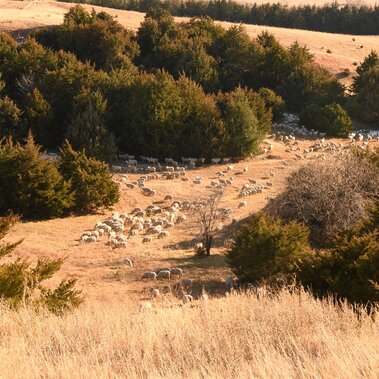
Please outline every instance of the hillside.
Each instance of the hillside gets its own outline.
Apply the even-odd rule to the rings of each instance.
[[[315,32],[300,30],[251,25],[246,25],[247,32],[253,37],[266,30],[272,33],[283,45],[288,46],[297,41],[301,44],[306,45],[315,56],[315,61],[328,69],[346,84],[350,84],[352,75],[356,69],[354,63],[358,63],[374,49],[378,49],[379,43],[379,36],[355,36]],[[0,0],[0,30],[11,32],[16,37],[26,31],[37,27],[55,25],[62,23],[64,15],[73,4],[47,1],[8,1]],[[128,28],[137,29],[143,20],[144,14],[137,12],[125,11],[86,5],[87,10],[94,8],[98,11],[104,10],[117,18],[120,23]],[[341,73],[346,69],[350,70],[350,76],[342,77]],[[218,22],[225,27],[229,27],[232,23]],[[186,19],[175,18],[178,22]]]

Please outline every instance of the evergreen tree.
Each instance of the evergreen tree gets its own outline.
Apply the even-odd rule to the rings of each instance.
[[[60,150],[61,154],[60,171],[65,179],[70,181],[74,194],[74,209],[78,211],[91,211],[99,207],[107,207],[111,206],[117,202],[119,198],[119,192],[118,185],[112,181],[112,178],[108,167],[105,163],[86,156],[84,151],[75,151],[66,140]]]
[[[110,161],[115,157],[117,149],[113,135],[106,129],[105,120],[107,109],[107,103],[101,93],[97,91],[92,93],[85,92],[77,96],[74,100],[75,104],[73,116],[70,124],[66,133],[66,137],[74,149],[79,150],[85,149],[87,155],[102,160]]]
[[[14,101],[7,96],[3,97],[5,98],[0,98],[0,138],[11,136],[17,139],[23,136],[24,131],[21,125],[21,120],[22,112],[15,103]]]
[[[29,261],[25,259],[19,258],[12,262],[0,264],[0,295],[1,299],[6,301],[10,306],[15,307],[22,305],[44,306],[53,313],[59,314],[77,307],[84,301],[80,295],[81,291],[75,290],[76,279],[64,280],[53,290],[45,288],[42,284],[42,282],[53,277],[55,273],[59,270],[64,262],[64,258],[52,259],[38,259],[36,266],[32,268]],[[11,227],[18,221],[18,217],[12,216],[0,217],[0,242],[4,238]],[[0,244],[0,259],[5,256],[11,253],[23,241],[21,240],[12,244]],[[40,290],[40,297],[35,297],[36,290]]]
[[[41,219],[61,216],[67,212],[72,205],[72,196],[70,192],[70,183],[64,180],[59,172],[55,161],[47,158],[40,150],[40,146],[36,145],[30,133],[23,146],[19,143],[15,144],[9,139],[7,141],[3,140],[0,145],[0,176],[2,179],[0,182],[0,214],[4,214],[10,210],[17,214],[21,214],[28,219]]]
[[[26,99],[24,115],[25,115],[25,124],[27,128],[32,132],[37,142],[45,146],[53,146],[53,136],[54,132],[53,127],[53,119],[54,115],[50,105],[44,98],[40,91],[38,89],[34,89],[27,95]]]

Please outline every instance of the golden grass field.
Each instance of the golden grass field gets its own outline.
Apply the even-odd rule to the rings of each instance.
[[[354,62],[359,63],[373,50],[379,50],[379,36],[357,36],[326,33],[255,25],[246,25],[247,32],[253,37],[266,30],[272,33],[283,45],[288,46],[296,41],[303,45],[307,45],[315,57],[316,62],[330,70],[333,74],[337,75],[346,69],[350,69],[351,75],[340,80],[345,84],[350,84],[355,70]],[[49,1],[12,1],[0,0],[0,30],[8,31],[17,33],[40,26],[45,26],[61,24],[65,14],[74,4]],[[94,9],[98,11],[104,10],[110,14],[117,17],[118,21],[127,28],[137,29],[144,18],[143,13],[85,5],[86,10]],[[217,22],[227,28],[233,24],[225,22]],[[176,18],[178,22],[186,19]],[[328,49],[332,53],[327,53]]]
[[[255,295],[232,295],[228,297],[199,302],[195,305],[155,307],[151,310],[139,310],[135,304],[125,301],[114,303],[107,306],[95,302],[84,306],[73,313],[60,317],[43,313],[37,315],[25,309],[15,312],[0,308],[1,335],[0,352],[0,370],[2,378],[60,378],[64,379],[115,378],[197,378],[221,379],[226,378],[331,378],[335,379],[358,378],[377,378],[379,371],[379,323],[378,314],[372,316],[362,313],[359,317],[347,304],[337,308],[329,301],[318,301],[303,291],[292,292],[283,289],[279,294],[258,299]]]
[[[11,311],[0,304],[0,378],[276,378],[377,378],[379,374],[379,326],[378,313],[370,316],[362,313],[360,317],[346,304],[336,307],[329,301],[318,301],[303,291],[282,290],[279,294],[258,298],[254,295],[240,294],[225,296],[225,277],[231,273],[224,260],[228,240],[235,237],[236,229],[229,229],[213,250],[211,257],[199,258],[194,257],[194,245],[199,235],[194,214],[187,214],[189,220],[172,228],[168,238],[142,245],[142,235],[130,238],[127,249],[113,250],[105,245],[106,237],[95,243],[79,244],[81,233],[112,214],[112,209],[102,213],[36,222],[23,222],[16,225],[6,237],[6,243],[26,238],[7,259],[23,257],[35,262],[38,257],[68,257],[60,272],[49,283],[54,284],[64,278],[74,276],[78,278],[77,287],[83,291],[85,303],[77,310],[61,317],[43,313],[36,314],[27,309]],[[297,160],[282,142],[266,139],[263,145],[273,143],[271,155],[262,155],[235,164],[233,174],[248,166],[248,173],[236,176],[233,184],[227,187],[222,204],[233,209],[233,217],[241,221],[267,204],[268,198],[281,192],[290,173],[307,161]],[[356,43],[351,42],[353,37],[292,30],[247,26],[249,33],[254,35],[265,29],[273,31],[282,42],[288,45],[296,39],[310,46],[319,62],[337,71],[339,57],[342,67],[348,66],[351,59],[361,60],[370,48],[379,46],[379,37],[356,37]],[[136,207],[145,207],[153,203],[161,205],[165,194],[172,194],[175,200],[192,200],[205,198],[209,192],[210,180],[226,165],[213,165],[188,171],[188,177],[204,176],[203,186],[179,180],[148,180],[147,185],[158,192],[154,197],[145,197],[141,190],[122,187],[120,202],[113,209],[122,212],[129,212]],[[0,30],[13,31],[60,23],[71,4],[50,2],[20,2],[0,1]],[[182,267],[185,276],[193,280],[194,303],[184,304],[170,293],[151,300],[149,292],[150,287],[161,289],[168,281],[149,282],[141,280],[142,273],[160,266]],[[263,193],[245,198],[247,206],[239,209],[238,191],[250,178],[263,182],[269,178],[274,184]],[[126,26],[136,29],[144,17],[141,13],[107,10]],[[316,54],[316,46],[332,49],[333,55]],[[315,141],[299,140],[300,149],[308,148]],[[152,301],[152,310],[140,310],[143,301]],[[135,267],[131,268],[122,263],[124,256],[132,259]],[[203,289],[209,294],[209,300],[200,297]],[[129,181],[135,180],[139,175],[129,175]],[[333,142],[347,144],[347,140],[333,140]],[[275,177],[269,177],[269,171],[274,171]],[[327,160],[336,158],[327,153]],[[360,44],[364,45],[363,50],[355,47]],[[370,146],[379,146],[376,140]]]

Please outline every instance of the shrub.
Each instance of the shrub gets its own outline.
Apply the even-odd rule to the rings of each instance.
[[[295,270],[297,261],[305,255],[309,249],[308,236],[308,228],[302,224],[295,222],[285,223],[279,219],[271,217],[263,213],[253,217],[251,221],[244,227],[238,235],[231,250],[227,254],[227,262],[240,280],[245,281],[254,282],[263,279],[271,280],[279,276],[291,274]]]
[[[345,298],[352,302],[358,302],[363,303],[379,301],[379,292],[377,286],[379,282],[379,228],[377,226],[368,231],[363,228],[357,227],[338,235],[329,249],[310,256],[303,260],[299,265],[298,279],[305,285],[311,287],[314,292],[319,295],[325,295],[329,293],[335,294],[340,298]],[[366,221],[362,225],[367,225]]]
[[[285,103],[281,96],[277,95],[274,91],[268,88],[260,88],[258,92],[261,97],[262,97],[266,104],[266,106],[272,110],[273,119],[274,121],[279,119],[285,108]]]
[[[113,182],[106,163],[97,160],[86,156],[84,151],[74,151],[70,144],[66,140],[61,149],[61,161],[59,169],[65,179],[70,181],[74,192],[74,209],[78,211],[90,211],[98,207],[108,207],[116,203],[119,198],[119,192],[117,184]]]
[[[76,279],[64,280],[53,290],[45,288],[41,283],[48,279],[52,278],[56,272],[60,269],[65,259],[60,258],[53,260],[43,258],[38,260],[36,264],[32,266],[26,259],[19,258],[10,263],[5,263],[0,266],[0,298],[3,299],[13,307],[28,304],[38,306],[45,306],[52,312],[59,314],[63,312],[79,306],[83,300],[80,294],[82,292],[75,289]],[[18,221],[18,217],[12,215],[0,218],[0,240],[2,240],[13,225]],[[22,241],[22,240],[12,244],[0,244],[0,259],[13,251]],[[40,293],[40,297],[36,296],[37,289]]]
[[[324,106],[323,107],[313,104],[304,109],[300,116],[300,121],[305,127],[323,132],[330,136],[342,137],[346,137],[351,130],[352,126],[352,122],[349,116],[339,104],[333,104]]]
[[[115,157],[117,150],[114,137],[107,129],[105,123],[105,119],[107,104],[100,92],[91,93],[85,92],[75,98],[74,114],[66,134],[66,137],[76,151],[85,149],[87,155],[101,160],[110,161]]]
[[[266,211],[270,214],[281,218],[286,221],[295,220],[303,222],[309,227],[311,239],[315,244],[324,245],[331,241],[339,230],[346,230],[352,227],[366,215],[366,208],[372,198],[378,195],[379,170],[371,161],[352,154],[348,154],[332,161],[319,161],[301,167],[288,178],[285,190],[267,205]]]
[[[73,199],[70,189],[70,183],[64,179],[58,170],[56,162],[48,159],[41,151],[41,147],[34,143],[33,137],[29,135],[24,146],[19,143],[15,144],[9,139],[0,143],[0,213],[4,214],[10,210],[27,218],[32,219],[48,218],[61,216],[70,209],[73,204]]]

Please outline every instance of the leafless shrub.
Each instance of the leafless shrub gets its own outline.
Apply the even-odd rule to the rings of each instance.
[[[204,247],[203,254],[210,255],[210,252],[214,238],[220,233],[219,225],[225,220],[226,216],[224,210],[220,207],[223,194],[223,190],[215,190],[210,193],[209,197],[205,200],[204,205],[199,209],[197,209],[195,214],[196,224],[200,229],[200,233],[204,241]]]
[[[349,153],[338,158],[327,161],[319,161],[303,166],[289,177],[285,190],[267,205],[266,210],[269,214],[277,216],[285,220],[295,220],[303,222],[310,228],[310,235],[313,242],[319,245],[324,244],[334,236],[337,231],[346,229],[354,225],[361,218],[365,216],[368,202],[379,195],[379,170],[371,162]]]

